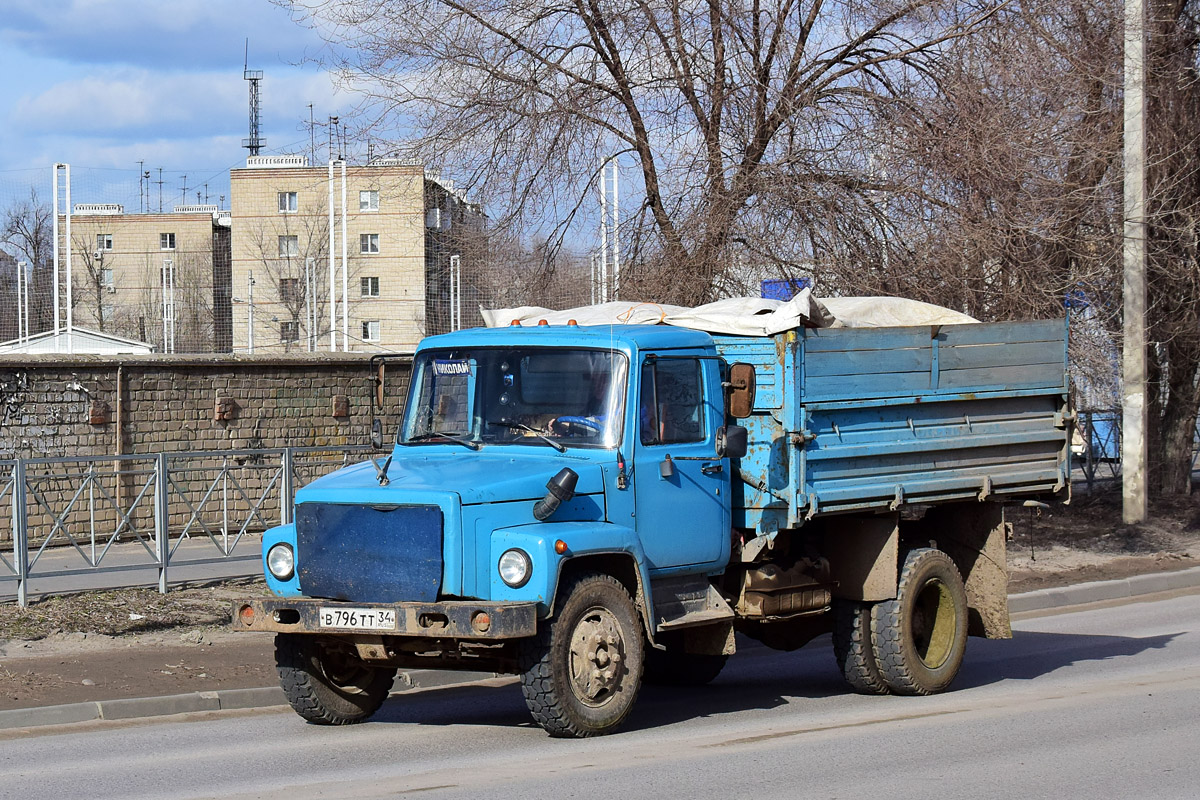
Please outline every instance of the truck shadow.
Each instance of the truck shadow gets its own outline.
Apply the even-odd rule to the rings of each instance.
[[[951,689],[964,689],[987,685],[1005,680],[1033,680],[1063,668],[1084,662],[1100,662],[1137,655],[1152,650],[1161,650],[1183,632],[1142,638],[1110,635],[1053,633],[1030,631],[1016,631],[1012,640],[992,640],[970,639],[963,667]]]
[[[708,687],[643,686],[637,704],[623,731],[659,728],[686,721],[754,710],[771,710],[798,701],[850,694],[837,670],[828,636],[822,636],[794,653],[772,651],[756,643],[739,641],[739,653],[731,657],[723,673]],[[1084,662],[1103,662],[1163,649],[1180,633],[1141,638],[1118,636],[1017,631],[1012,641],[969,640],[965,663],[950,691],[960,691],[1012,680],[1032,680]],[[480,725],[529,730],[543,736],[529,716],[517,682],[496,686],[480,685],[449,687],[393,696],[371,720],[375,722],[427,725]]]

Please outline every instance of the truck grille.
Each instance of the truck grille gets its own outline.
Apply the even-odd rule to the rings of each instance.
[[[442,512],[438,506],[373,506],[320,503],[300,503],[295,510],[298,578],[302,592],[308,596],[350,601],[386,603],[407,601],[426,602],[436,600],[442,576]]]

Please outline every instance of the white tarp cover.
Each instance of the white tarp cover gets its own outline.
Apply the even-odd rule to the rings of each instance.
[[[963,313],[939,306],[919,301],[896,297],[877,296],[873,297],[834,297],[821,299],[823,304],[842,327],[885,327],[977,323],[977,320]]]
[[[558,311],[536,306],[524,306],[507,309],[488,310],[481,307],[480,311],[487,327],[504,327],[516,320],[523,324],[535,325],[544,318],[549,325],[564,325],[573,319],[578,325],[659,324],[672,314],[688,311],[685,307],[644,302],[614,301],[602,304]]]
[[[524,325],[535,325],[543,319],[550,325],[562,325],[573,319],[580,325],[639,324],[667,324],[715,333],[754,336],[767,336],[789,330],[807,327],[878,327],[972,323],[978,321],[964,314],[923,302],[891,297],[830,298],[819,300],[806,288],[787,302],[760,298],[730,298],[694,308],[667,305],[618,301],[560,311],[531,306],[492,310],[479,308],[487,327],[506,326],[515,320]]]

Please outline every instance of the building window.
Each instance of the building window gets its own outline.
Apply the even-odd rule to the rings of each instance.
[[[289,321],[282,321],[280,329],[281,340],[284,342],[294,342],[299,340],[299,325],[297,320],[291,320]]]
[[[299,256],[298,235],[282,235],[278,237],[278,253],[280,258]]]
[[[279,282],[279,292],[281,301],[285,303],[294,303],[300,299],[299,284],[298,278],[281,278]]]
[[[380,277],[361,277],[361,297],[380,297]]]
[[[113,289],[114,285],[114,274],[112,268],[104,268],[100,270],[101,276],[101,285],[107,289]]]
[[[176,250],[176,237],[175,233],[160,233],[160,250]]]
[[[379,253],[379,234],[375,233],[360,234],[360,252],[366,254]]]
[[[115,314],[115,306],[110,304],[101,305],[101,315],[104,321],[111,321]]]
[[[297,192],[278,192],[277,196],[278,200],[278,211],[282,213],[295,212],[298,210],[298,196]]]
[[[96,241],[96,249],[99,251],[111,251],[113,248],[112,234],[103,233],[101,234],[97,234]]]
[[[362,340],[368,342],[375,342],[380,340],[380,321],[363,321],[361,325],[362,329]]]
[[[379,194],[377,190],[363,190],[359,192],[359,211],[378,211],[379,207]]]

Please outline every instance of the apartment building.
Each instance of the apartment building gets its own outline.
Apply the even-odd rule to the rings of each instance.
[[[160,353],[224,351],[229,350],[229,276],[230,226],[228,214],[211,205],[176,206],[172,213],[126,213],[120,204],[78,204],[73,207],[69,237],[65,217],[59,216],[60,252],[70,250],[74,325],[148,343]]]
[[[234,352],[302,352],[310,350],[387,351],[411,349],[426,332],[426,270],[425,177],[422,165],[394,160],[377,161],[367,165],[335,165],[331,180],[329,166],[310,167],[302,156],[249,157],[246,168],[231,170],[233,345]]]

